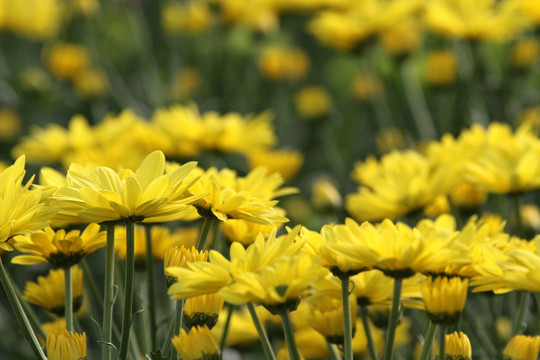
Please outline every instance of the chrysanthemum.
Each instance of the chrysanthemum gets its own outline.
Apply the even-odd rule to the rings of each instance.
[[[207,327],[198,327],[193,327],[187,334],[182,328],[179,335],[173,337],[171,341],[183,360],[212,360],[220,358],[220,351],[219,346],[212,333]]]
[[[470,360],[472,357],[472,353],[471,344],[466,334],[462,332],[452,332],[454,333],[445,335],[446,347],[445,345],[447,360]]]
[[[430,158],[415,151],[410,150],[405,152],[392,152],[386,155],[378,163],[372,158],[368,158],[365,163],[358,164],[353,174],[354,179],[360,182],[360,187],[356,193],[348,194],[346,198],[346,209],[358,220],[381,220],[385,218],[395,219],[420,209],[432,201],[438,196],[445,194],[458,184],[460,167],[459,162],[432,162]]]
[[[86,255],[96,250],[101,247],[105,246],[106,236],[105,232],[100,232],[100,226],[96,224],[89,224],[82,233],[78,230],[74,230],[67,232],[62,229],[55,232],[52,228],[48,227],[42,231],[35,232],[25,237],[19,236],[15,238],[15,248],[22,252],[30,253],[33,255],[20,255],[13,258],[12,262],[18,264],[29,265],[47,262],[58,267],[66,267],[76,264]]]
[[[505,359],[512,360],[537,360],[540,349],[540,336],[515,335],[507,344],[503,351],[503,355]]]
[[[275,225],[265,225],[238,219],[230,219],[226,222],[222,222],[220,226],[228,240],[232,242],[238,242],[246,246],[247,246],[253,243],[257,237],[260,232],[265,236],[269,236],[275,227],[280,228],[282,224],[278,223]],[[283,216],[285,213],[283,210]]]
[[[443,277],[439,276],[434,278],[430,276],[422,283],[421,289],[424,300],[426,311],[434,323],[447,325],[456,322],[465,306],[468,286],[468,280],[457,277]]]
[[[342,299],[338,298],[330,296],[314,296],[306,299],[310,305],[309,318],[309,325],[326,337],[329,343],[336,344],[343,344],[344,334],[344,323]],[[357,304],[354,295],[351,295],[349,300],[351,305],[351,315],[352,323],[356,324]]]
[[[259,168],[250,172],[246,177],[238,177],[234,171],[227,169],[219,171],[214,168],[210,169],[203,173],[199,179],[190,190],[193,194],[206,194],[194,204],[201,216],[215,218],[221,221],[227,221],[227,219],[240,219],[265,225],[286,222],[287,218],[283,214],[275,205],[279,202],[274,198],[296,192],[293,188],[280,188],[284,180],[276,173],[268,175],[267,170],[263,168]]]
[[[58,316],[64,316],[65,288],[64,281],[65,277],[63,268],[56,270],[51,270],[47,276],[39,276],[36,282],[27,282],[25,288],[23,296],[28,302],[37,305]],[[72,284],[74,311],[78,310],[82,304],[83,286],[83,272],[76,266],[71,268],[72,274]]]
[[[7,251],[13,250],[11,246],[7,243],[13,236],[27,234],[44,228],[48,226],[47,221],[55,215],[57,209],[47,206],[41,202],[43,194],[38,190],[30,190],[33,178],[23,185],[22,183],[25,172],[25,159],[24,155],[17,159],[13,165],[0,172],[0,249]]]
[[[171,174],[165,173],[165,157],[161,151],[154,151],[146,157],[136,171],[125,169],[118,172],[106,167],[97,167],[92,173],[78,164],[72,164],[67,175],[67,186],[60,189],[52,196],[54,200],[53,204],[64,211],[78,217],[87,222],[129,221],[146,222],[162,222],[176,220],[180,218],[189,211],[188,205],[203,195],[192,196],[187,191],[196,179],[185,181],[187,177],[196,164],[192,162],[181,166]]]
[[[211,329],[216,325],[220,311],[222,310],[225,301],[216,293],[212,294],[207,294],[188,298],[185,302],[183,310],[185,325],[189,328],[196,326],[206,326]]]
[[[248,160],[251,170],[263,166],[269,169],[269,173],[278,172],[287,181],[288,181],[294,178],[301,166],[304,160],[302,154],[296,151],[278,150],[268,150],[266,151],[252,152],[248,153]]]
[[[179,267],[186,268],[188,265],[188,263],[197,261],[206,262],[208,259],[208,251],[197,251],[194,246],[190,249],[182,245],[181,247],[175,246],[171,247],[165,254],[164,259],[164,273],[166,277],[167,283],[169,286],[176,282],[177,278],[171,275],[166,270],[171,267]]]
[[[61,332],[49,335],[47,339],[47,358],[50,360],[86,360],[86,333],[81,334],[69,332],[65,329]]]

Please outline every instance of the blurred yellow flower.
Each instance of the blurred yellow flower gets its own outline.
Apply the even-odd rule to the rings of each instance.
[[[351,87],[351,91],[354,97],[362,101],[366,101],[380,96],[384,93],[384,87],[382,83],[378,78],[371,74],[356,74],[352,80]]]
[[[537,360],[540,348],[540,336],[515,335],[507,344],[503,351],[503,355],[505,359],[516,360]]]
[[[86,360],[86,334],[83,332],[82,334],[70,332],[65,329],[61,332],[50,334],[47,339],[46,347],[48,360]]]
[[[63,3],[59,0],[21,0],[17,1],[3,0],[0,3],[0,28],[5,28],[17,34],[33,40],[41,41],[55,37],[59,31],[63,23],[64,14],[63,9]]]
[[[310,64],[307,54],[302,49],[296,48],[274,47],[266,47],[258,56],[258,66],[263,76],[271,80],[285,80],[298,81],[304,78],[309,70]]]
[[[227,335],[226,344],[227,347],[243,348],[248,347],[260,339],[252,319],[246,307],[241,307],[234,310],[232,314]],[[218,322],[212,330],[215,338],[219,339],[222,337],[227,316],[224,312],[230,310],[223,310],[219,317]]]
[[[385,29],[379,33],[379,40],[384,50],[385,50],[390,54],[396,56],[402,56],[413,52],[421,46],[422,37],[420,25],[417,19],[409,18],[395,24]]]
[[[169,33],[176,34],[193,36],[205,31],[212,25],[213,19],[212,13],[209,4],[205,1],[195,1],[184,3],[170,1],[170,2],[165,5],[162,11],[163,26]]]
[[[183,360],[195,360],[220,358],[220,349],[217,342],[209,328],[204,326],[202,327],[197,326],[190,329],[190,330],[187,334],[184,329],[181,329],[180,334],[175,336],[174,336],[171,341]]]
[[[280,228],[283,223],[272,224],[266,225],[238,219],[230,219],[226,222],[222,222],[220,226],[228,240],[232,242],[238,242],[246,246],[252,244],[261,232],[266,238],[270,235],[274,228]]]
[[[311,191],[311,203],[315,209],[324,213],[329,212],[335,211],[341,208],[343,201],[342,197],[335,185],[328,179],[321,177],[314,182]]]
[[[485,203],[487,199],[487,193],[481,189],[479,187],[468,182],[462,182],[455,187],[449,194],[450,200],[453,205],[458,206],[469,208],[473,208],[478,207]]]
[[[108,87],[108,79],[106,74],[103,70],[95,69],[87,69],[77,74],[73,79],[75,87],[78,93],[82,96],[87,98],[91,98],[98,97],[103,95],[107,93]]]
[[[41,231],[35,232],[26,236],[19,236],[15,238],[15,248],[22,252],[30,253],[33,255],[20,255],[13,258],[12,262],[17,264],[30,265],[47,262],[57,267],[68,267],[79,263],[84,256],[104,246],[106,242],[106,235],[104,231],[100,231],[100,226],[96,224],[89,224],[82,233],[78,230],[74,230],[67,232],[62,229],[55,232],[52,228],[48,227]]]
[[[172,173],[165,173],[165,157],[161,151],[155,151],[148,155],[142,162],[136,171],[125,169],[119,172],[107,167],[98,167],[92,172],[75,163],[70,166],[67,175],[68,186],[61,188],[52,196],[55,206],[87,222],[125,221],[148,222],[164,222],[182,218],[189,210],[188,205],[203,195],[190,195],[188,190],[196,179],[186,179],[197,164],[193,162],[185,164]]]
[[[296,112],[302,118],[309,120],[323,117],[328,115],[333,105],[332,99],[326,89],[320,86],[310,86],[301,88],[295,95],[294,100]]]
[[[252,170],[259,167],[266,167],[269,173],[277,172],[282,176],[285,181],[289,181],[293,179],[298,172],[302,165],[304,160],[302,153],[292,150],[268,150],[264,151],[256,151],[247,154],[249,165]]]
[[[458,61],[455,53],[450,50],[437,50],[429,53],[426,59],[425,68],[425,78],[427,83],[434,86],[446,86],[454,83],[456,79],[457,75]]]
[[[529,68],[534,65],[535,61],[538,59],[540,51],[540,46],[537,40],[531,38],[519,39],[513,47],[511,55],[512,59],[512,64],[517,68],[526,69],[524,68]]]
[[[342,299],[338,297],[326,296],[314,296],[305,298],[309,305],[310,310],[308,313],[308,321],[311,327],[312,327],[325,337],[329,343],[336,344],[343,344],[344,336],[344,328],[343,305]],[[356,324],[357,304],[356,299],[354,295],[349,296],[352,324]]]
[[[38,276],[37,282],[26,282],[23,297],[28,302],[42,307],[56,316],[64,317],[65,287],[65,277],[63,268],[57,270],[50,270],[47,276]],[[72,275],[72,292],[74,311],[75,313],[80,309],[83,301],[83,273],[78,266],[71,267]]]
[[[174,100],[188,99],[192,97],[200,88],[203,82],[203,75],[199,69],[194,67],[183,67],[175,77],[172,84],[171,89],[171,98]]]
[[[21,121],[17,113],[11,109],[5,108],[0,107],[0,141],[13,141],[19,133],[21,128]]]
[[[89,56],[84,46],[76,44],[64,43],[56,43],[46,52],[47,64],[53,75],[61,79],[74,79],[85,71],[90,62]]]
[[[446,347],[445,345],[446,355],[448,360],[472,360],[472,350],[470,341],[467,336],[467,335],[462,332],[458,332],[454,331],[453,333],[445,335]]]

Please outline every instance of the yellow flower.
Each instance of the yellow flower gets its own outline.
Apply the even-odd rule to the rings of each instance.
[[[219,314],[224,304],[224,300],[216,293],[212,294],[206,294],[186,299],[183,310],[184,321],[186,326],[189,328],[196,326],[206,326],[211,329],[217,324]]]
[[[5,1],[2,5],[2,9],[3,15],[0,19],[0,27],[5,28],[17,34],[33,40],[42,41],[46,39],[54,38],[62,27],[64,16],[63,3],[58,0],[25,0],[23,1]]]
[[[55,206],[87,222],[127,221],[146,222],[165,222],[179,219],[189,212],[189,204],[203,195],[193,196],[188,193],[189,188],[195,180],[185,181],[189,174],[197,165],[193,162],[185,164],[169,175],[165,173],[165,157],[161,151],[155,151],[147,156],[136,171],[125,169],[119,172],[106,167],[97,167],[92,173],[78,164],[72,164],[67,175],[67,186],[59,189],[53,196]]]
[[[36,282],[27,282],[24,291],[23,298],[29,302],[43,308],[57,316],[64,316],[65,289],[64,274],[64,269],[50,270],[48,276],[39,276]],[[83,300],[83,273],[76,265],[71,268],[72,274],[72,284],[74,311],[80,310]]]
[[[194,67],[183,67],[180,71],[175,77],[172,85],[171,92],[171,98],[174,100],[179,100],[189,98],[193,96],[200,88],[203,83],[204,77],[200,70]]]
[[[512,50],[512,62],[515,67],[523,69],[531,67],[535,62],[538,58],[539,53],[540,49],[539,45],[537,41],[533,39],[520,39],[514,46]]]
[[[425,10],[425,21],[430,30],[447,37],[474,40],[504,40],[515,36],[528,25],[516,2],[508,1],[501,2],[492,0],[473,1],[436,0],[428,3]]]
[[[205,263],[208,259],[208,251],[197,251],[193,245],[190,250],[183,245],[179,247],[175,246],[171,247],[165,254],[164,259],[164,273],[166,277],[167,283],[169,287],[178,280],[177,278],[168,274],[167,269],[170,267],[182,267],[187,268],[189,262],[200,261]]]
[[[61,79],[74,79],[84,71],[90,62],[89,56],[86,50],[82,45],[63,43],[54,44],[48,51],[47,58],[48,66],[53,75]]]
[[[183,246],[190,248],[195,245],[198,237],[198,228],[178,228],[175,232],[171,233],[170,229],[164,226],[159,226],[155,225],[151,227],[151,241],[153,257],[155,261],[163,260],[167,252],[174,246],[178,247]],[[147,231],[144,226],[136,226],[135,229],[134,247],[136,264],[144,264],[147,248],[147,241],[146,237]],[[125,227],[120,227],[115,230],[115,250],[120,260],[125,260],[126,256],[126,234]]]
[[[278,15],[273,7],[267,0],[254,0],[250,1],[238,0],[221,0],[221,4],[225,21],[228,22],[238,23],[248,27],[253,30],[261,32],[268,32],[275,30],[279,27]]]
[[[304,78],[309,69],[309,59],[303,50],[296,48],[274,47],[266,47],[260,54],[258,58],[258,66],[262,74],[267,78],[271,80],[289,80],[298,81]]]
[[[247,246],[253,243],[260,232],[266,237],[269,236],[275,227],[279,229],[282,224],[280,223],[273,225],[264,225],[244,220],[230,219],[226,222],[222,222],[220,225],[223,232],[229,241],[234,242],[238,242],[246,246]]]
[[[507,344],[503,351],[503,357],[507,360],[536,360],[538,356],[540,348],[540,336],[515,335]]]
[[[0,249],[6,251],[14,250],[8,242],[11,238],[17,235],[25,235],[44,228],[48,226],[47,221],[55,215],[57,209],[47,206],[41,202],[43,194],[40,190],[29,190],[33,180],[33,176],[26,184],[22,183],[25,173],[25,157],[21,156],[16,160],[14,164],[0,172]]]
[[[46,337],[47,337],[52,334],[62,332],[65,328],[66,330],[66,323],[65,318],[56,318],[58,319],[48,322],[46,322],[42,323],[42,327],[45,333]],[[40,336],[37,337],[44,348],[46,345],[46,339]]]
[[[95,69],[86,69],[75,76],[73,80],[76,89],[79,94],[84,97],[89,98],[99,97],[100,96],[105,95],[109,87],[108,79],[106,74],[103,70]]]
[[[378,152],[382,154],[387,153],[395,149],[402,148],[405,143],[404,139],[404,135],[402,131],[398,128],[394,127],[383,129],[376,133],[376,144]]]
[[[19,133],[21,128],[21,121],[18,115],[15,111],[5,108],[0,107],[0,140],[5,141],[10,141],[14,140]]]
[[[456,54],[450,50],[440,50],[429,53],[425,65],[425,78],[427,83],[434,86],[443,86],[450,85],[456,81],[458,64]]]
[[[508,124],[492,123],[481,136],[478,150],[471,159],[466,169],[466,180],[490,192],[502,194],[527,192],[540,187],[540,182],[539,178],[540,168],[535,160],[540,156],[540,142],[537,137],[530,132],[528,128],[521,127],[513,133]]]
[[[357,164],[353,173],[353,178],[361,183],[357,192],[346,196],[346,208],[354,217],[360,220],[381,220],[385,218],[395,218],[406,215],[425,206],[438,196],[446,193],[457,185],[461,165],[453,161],[431,161],[429,157],[414,151],[410,150],[403,152],[394,151],[386,155],[378,162],[372,158],[368,158],[366,162]]]
[[[388,28],[383,30],[379,35],[379,41],[383,48],[390,54],[396,56],[401,56],[409,54],[421,46],[422,37],[421,36],[420,26],[417,20],[412,18],[409,18],[395,24]]]
[[[309,86],[301,89],[296,93],[294,99],[296,112],[301,118],[308,119],[314,119],[326,116],[330,111],[333,105],[331,97],[324,87],[316,86]]]
[[[221,221],[226,221],[230,219],[240,219],[264,225],[287,222],[287,218],[283,215],[283,211],[274,206],[279,202],[273,198],[297,192],[295,188],[279,188],[283,183],[283,179],[279,173],[268,174],[267,168],[261,167],[251,171],[246,177],[238,177],[234,171],[228,169],[218,170],[211,168],[204,172],[190,190],[194,194],[206,194],[200,199],[194,205],[202,216],[215,218]]]
[[[245,273],[249,273],[248,277],[275,263],[282,258],[288,258],[299,252],[305,241],[296,238],[301,227],[296,227],[287,234],[277,237],[275,231],[265,240],[262,234],[258,236],[254,243],[245,248],[241,243],[235,242],[230,245],[230,261],[217,251],[211,250],[208,256],[210,262],[190,262],[186,268],[178,267],[166,267],[166,274],[182,280],[169,287],[169,295],[174,299],[183,299],[193,296],[218,292],[224,287],[234,285],[237,277]],[[286,275],[281,273],[282,265],[278,269],[270,270],[277,276]],[[277,296],[275,288],[272,294]],[[303,262],[303,266],[308,263]]]
[[[475,208],[485,203],[487,199],[487,193],[481,189],[479,187],[468,182],[462,182],[455,187],[449,194],[450,200],[453,205],[469,208]]]
[[[454,333],[445,335],[445,340],[446,344],[445,347],[447,359],[450,358],[449,360],[468,360],[472,359],[472,353],[471,344],[466,334],[462,332],[452,332]]]
[[[198,1],[185,4],[174,2],[169,2],[164,8],[162,13],[163,25],[168,32],[186,35],[195,35],[205,31],[211,26],[213,20],[211,10],[208,4],[204,1]]]
[[[302,165],[304,159],[303,155],[299,152],[291,150],[270,150],[268,151],[258,151],[248,154],[248,161],[251,169],[253,169],[264,166],[268,169],[269,173],[277,172],[283,177],[285,181],[289,181],[293,179]]]
[[[179,335],[177,335],[172,338],[172,342],[182,359],[187,360],[198,360],[220,358],[220,351],[219,346],[212,333],[207,327],[203,327],[195,326],[187,334],[182,328]]]
[[[457,277],[453,277],[449,278],[444,276],[438,276],[434,278],[430,276],[422,282],[421,289],[427,312],[433,322],[439,324],[452,324],[458,319],[465,306],[468,286],[468,280]]]
[[[344,334],[344,323],[342,301],[339,297],[326,296],[322,295],[307,298],[310,308],[308,321],[311,327],[312,327],[320,333],[325,336],[329,343],[336,344],[343,344]],[[356,324],[357,304],[356,299],[354,295],[349,296],[352,324]]]
[[[252,319],[245,306],[233,311],[229,325],[226,342],[226,346],[229,347],[241,348],[248,347],[259,340],[259,336]],[[230,310],[222,310],[216,325],[212,330],[215,338],[219,339],[222,337],[227,316],[225,312]]]
[[[351,91],[354,97],[362,101],[367,101],[374,98],[381,96],[384,92],[384,87],[382,82],[376,77],[371,74],[356,74],[352,80],[351,85]]]
[[[47,339],[47,344],[46,348],[47,352],[47,358],[50,360],[86,360],[86,335],[83,331],[82,335],[70,332],[64,329],[63,331],[58,333],[49,335]]]
[[[319,211],[325,213],[334,211],[340,209],[343,203],[343,200],[341,195],[334,184],[327,178],[322,177],[314,181],[311,192],[311,202],[314,208]]]
[[[296,256],[284,257],[267,266],[256,272],[242,272],[234,276],[234,282],[228,284],[220,289],[218,293],[228,302],[234,304],[243,304],[249,302],[263,305],[270,311],[274,313],[284,306],[290,310],[294,310],[298,304],[300,297],[305,294],[308,289],[327,274],[324,268],[320,266],[320,263],[306,254]]]
[[[106,245],[106,233],[100,230],[100,226],[96,224],[89,224],[82,233],[78,230],[74,230],[67,232],[62,229],[55,232],[52,228],[48,227],[42,231],[35,232],[25,237],[19,236],[15,238],[15,247],[18,251],[34,254],[32,255],[19,255],[12,259],[12,262],[17,264],[30,265],[47,262],[57,267],[68,267],[78,263],[86,255]]]

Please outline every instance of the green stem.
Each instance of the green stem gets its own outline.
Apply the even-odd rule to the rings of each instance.
[[[371,332],[371,327],[369,321],[368,314],[368,310],[367,306],[360,306],[360,311],[364,329],[365,335],[366,335],[368,351],[372,360],[377,360],[377,352],[375,346],[375,345]]]
[[[331,343],[327,342],[328,349],[332,360],[342,360],[342,358],[336,345]]]
[[[168,342],[165,348],[164,354],[169,354],[170,359],[173,360],[177,359],[177,355],[176,348],[172,344],[171,340],[174,335],[179,335],[183,320],[183,309],[185,304],[185,300],[177,300],[176,303],[175,315],[173,323],[171,330],[171,333],[168,337]]]
[[[246,306],[252,318],[254,324],[259,335],[260,340],[267,360],[274,360],[276,359],[267,335],[261,322],[258,316],[252,303],[248,303]]]
[[[208,217],[205,217],[202,225],[196,247],[197,250],[202,250],[204,247],[208,237],[213,232],[214,236],[215,234],[214,228],[218,225],[219,221]]]
[[[283,309],[280,314],[282,321],[283,329],[286,342],[289,354],[289,359],[296,360],[300,360],[300,355],[297,348],[294,335],[294,331],[290,317],[288,309]]]
[[[65,314],[66,328],[69,332],[73,332],[73,300],[72,281],[72,277],[71,266],[67,266],[64,268],[65,296]]]
[[[419,360],[427,360],[431,349],[434,336],[437,327],[438,326],[431,321],[430,321],[424,342]]]
[[[157,331],[156,318],[156,310],[154,288],[154,259],[152,247],[152,229],[151,225],[145,225],[146,239],[146,276],[147,298],[149,302],[150,335],[150,343],[152,351],[156,345],[156,335]]]
[[[229,329],[232,316],[234,309],[232,305],[227,304],[228,310],[227,316],[220,342],[220,348],[221,352],[224,349],[226,345],[226,341]]]
[[[342,305],[343,309],[344,329],[344,360],[353,360],[352,341],[352,327],[351,308],[349,296],[349,276],[344,276],[340,278],[341,280],[341,285]]]
[[[442,324],[439,329],[439,359],[443,359],[442,360],[446,359],[446,349],[445,351],[446,339],[445,337],[446,333],[446,326],[442,326]]]
[[[103,299],[99,291],[96,281],[86,259],[87,258],[83,258],[80,264],[84,274],[84,282],[89,285],[92,295],[100,311],[103,312],[104,305],[103,303]]]
[[[9,300],[11,306],[14,312],[20,327],[22,328],[24,335],[37,359],[46,360],[45,355],[30,324],[18,299],[15,291],[10,281],[6,270],[0,256],[0,280]]]
[[[104,344],[102,350],[102,360],[111,360],[113,347],[112,346],[113,309],[114,307],[114,270],[115,266],[114,243],[115,239],[114,236],[115,225],[110,222],[107,226],[107,241],[106,248],[105,271],[103,320],[103,340]]]
[[[387,334],[385,341],[384,356],[384,360],[388,360],[392,359],[393,353],[393,348],[395,333],[397,326],[399,318],[399,309],[401,292],[402,284],[402,278],[394,278],[394,288],[392,306],[388,325]]]
[[[123,320],[121,342],[119,356],[119,360],[125,360],[127,357],[127,351],[129,342],[132,319],[133,293],[134,277],[134,230],[135,224],[129,221],[126,225],[126,250],[125,273],[125,283]]]
[[[38,333],[36,334],[44,339],[47,339],[47,335],[44,331],[41,325],[41,322],[36,314],[25,299],[23,298],[21,293],[19,289],[14,282],[9,273],[7,272],[8,280],[12,285],[18,300],[22,307],[25,314],[26,314],[29,321],[34,331]]]
[[[530,293],[527,291],[521,291],[517,313],[515,320],[513,324],[512,333],[512,335],[515,335],[521,333],[522,331],[524,319],[526,312],[528,306]]]

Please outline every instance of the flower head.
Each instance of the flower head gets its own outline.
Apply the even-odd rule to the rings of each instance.
[[[454,333],[445,335],[446,347],[445,345],[447,358],[451,358],[448,360],[470,360],[472,357],[472,353],[471,344],[466,334],[462,332],[452,332]]]
[[[86,255],[96,250],[101,247],[105,246],[106,236],[105,232],[100,231],[100,226],[96,224],[89,224],[82,233],[78,230],[75,230],[67,232],[63,229],[56,231],[49,227],[41,231],[36,232],[24,237],[20,236],[16,237],[15,248],[22,252],[30,253],[33,255],[20,255],[13,258],[12,262],[18,264],[23,264],[28,265],[46,262],[58,267],[67,267],[78,263]]]
[[[46,348],[47,350],[47,358],[50,360],[86,360],[86,333],[81,334],[69,332],[65,329],[61,332],[48,335]]]
[[[219,346],[208,327],[195,326],[187,334],[183,328],[179,335],[173,337],[171,341],[183,360],[216,360],[220,358],[220,353]]]
[[[515,335],[507,344],[503,351],[503,358],[510,360],[536,360],[538,356],[540,349],[540,336]]]
[[[206,326],[211,329],[216,325],[220,311],[223,307],[224,301],[217,293],[212,294],[206,294],[186,299],[183,311],[185,324],[188,328],[192,328],[194,326]]]
[[[468,284],[468,280],[457,277],[441,277],[439,276],[434,278],[430,276],[422,282],[421,290],[427,312],[434,323],[449,324],[453,323],[458,319],[460,314],[464,309],[467,295]]]

